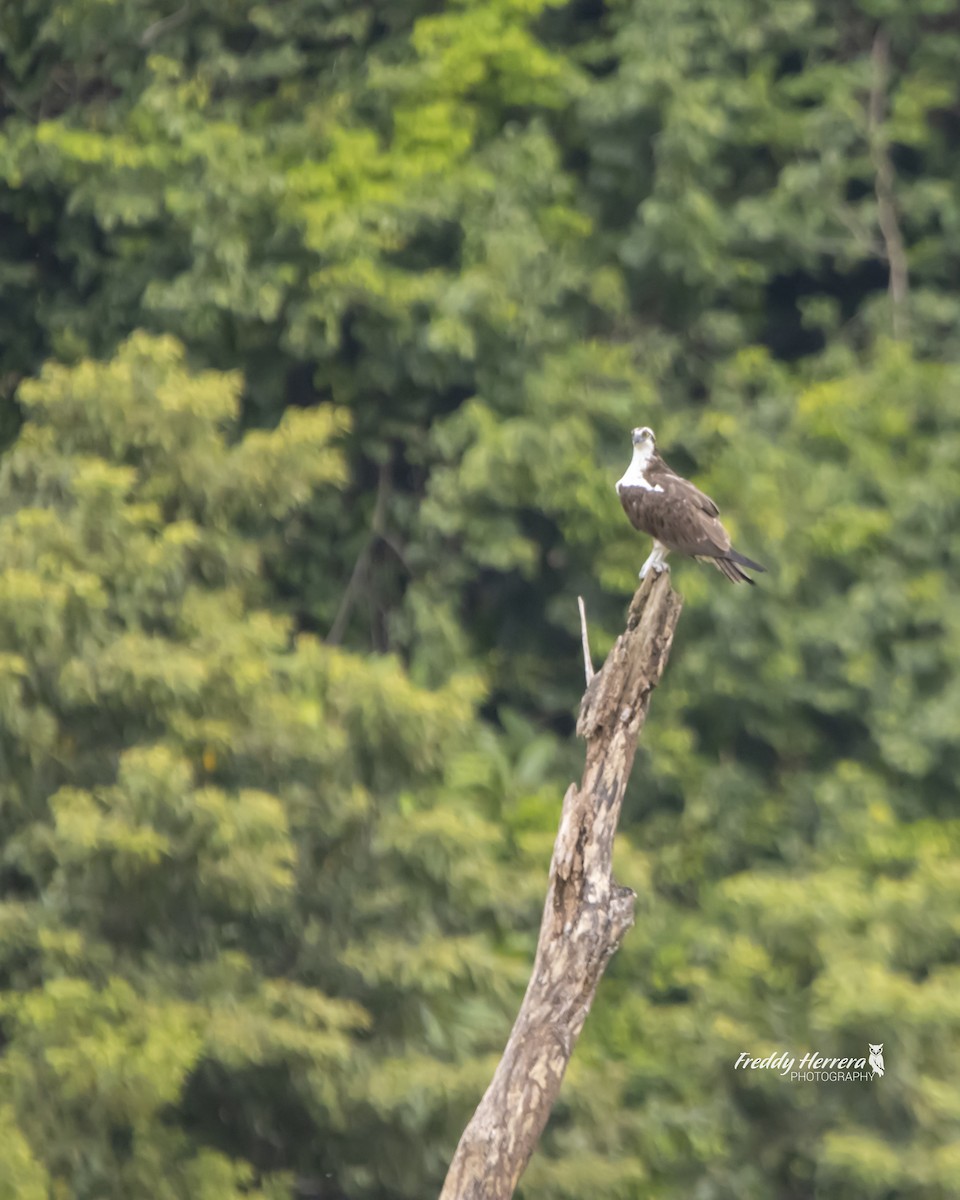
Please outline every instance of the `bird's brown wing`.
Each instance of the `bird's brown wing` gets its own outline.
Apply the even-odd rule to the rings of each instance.
[[[713,500],[689,481],[669,471],[668,473],[675,486],[680,487],[701,510],[711,517],[717,517],[719,513],[719,508]]]
[[[692,484],[667,469],[647,474],[651,488],[625,487],[620,488],[621,503],[628,517],[636,528],[648,534],[672,551],[691,557],[715,558],[726,555],[730,549],[730,538],[717,516],[718,510],[715,503]]]

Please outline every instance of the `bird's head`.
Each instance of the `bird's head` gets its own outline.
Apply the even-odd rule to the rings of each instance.
[[[653,431],[648,427],[639,427],[632,430],[632,442],[634,447],[639,447],[651,451],[655,449],[655,436]]]

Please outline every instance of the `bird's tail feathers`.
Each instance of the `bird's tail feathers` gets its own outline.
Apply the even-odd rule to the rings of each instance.
[[[752,560],[731,548],[728,553],[727,557],[740,566],[742,566],[754,571],[765,573],[767,568]]]
[[[732,583],[746,582],[755,586],[755,581],[741,569],[734,560],[732,555],[725,557],[716,557],[711,560],[717,569],[727,577]],[[744,565],[753,565],[747,558]],[[738,559],[742,556],[737,555]]]

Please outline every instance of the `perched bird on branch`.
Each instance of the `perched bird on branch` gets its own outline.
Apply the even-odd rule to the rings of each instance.
[[[765,568],[733,549],[729,535],[718,518],[719,510],[713,500],[670,468],[657,451],[654,433],[649,427],[642,427],[632,430],[633,456],[630,465],[616,485],[623,508],[634,527],[654,538],[653,550],[638,573],[642,580],[652,568],[658,574],[667,568],[666,556],[671,551],[705,562],[710,562],[733,583],[754,582],[743,568],[763,573]]]

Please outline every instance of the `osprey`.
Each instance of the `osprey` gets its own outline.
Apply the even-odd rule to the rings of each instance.
[[[616,485],[623,508],[634,527],[654,538],[653,549],[639,573],[642,580],[651,568],[659,573],[667,569],[665,561],[668,552],[673,551],[703,561],[709,561],[731,581],[755,583],[742,568],[763,572],[765,568],[734,550],[728,534],[718,518],[719,509],[714,501],[685,479],[675,474],[657,452],[654,433],[649,427],[632,430],[633,457],[628,469]]]

